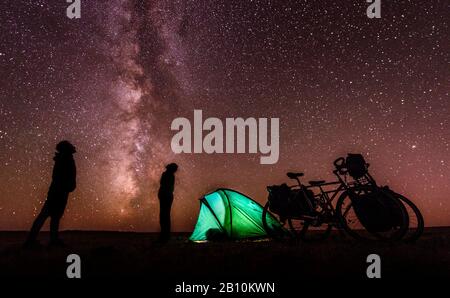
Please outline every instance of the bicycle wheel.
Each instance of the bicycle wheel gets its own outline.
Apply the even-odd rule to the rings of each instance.
[[[338,219],[341,225],[347,233],[356,239],[361,240],[370,240],[393,241],[401,239],[406,234],[408,227],[408,216],[406,210],[401,201],[388,193],[377,187],[371,186],[354,187],[351,192],[345,191],[339,198],[336,205],[336,211]],[[375,198],[383,196],[389,200],[389,202],[395,210],[399,211],[400,223],[384,231],[368,231],[365,226],[360,220],[352,202],[352,196],[362,196],[367,194],[371,194],[376,191]],[[379,201],[381,205],[383,203],[380,197]]]
[[[270,203],[268,201],[263,208],[262,219],[263,226],[268,236],[275,239],[281,239],[286,237],[289,236],[286,229],[284,227],[286,223],[286,220],[281,219],[279,216],[272,214],[269,210]]]
[[[409,220],[409,225],[408,230],[406,234],[403,239],[404,241],[409,242],[413,242],[420,238],[423,233],[424,229],[424,220],[422,215],[420,211],[416,205],[410,200],[402,195],[395,192],[389,189],[385,189],[388,191],[394,196],[398,199],[404,204],[408,214]]]
[[[299,220],[290,218],[288,221],[291,232],[298,238],[306,242],[311,242],[324,240],[330,236],[332,229],[332,225],[329,223],[322,223],[317,219],[307,219]]]

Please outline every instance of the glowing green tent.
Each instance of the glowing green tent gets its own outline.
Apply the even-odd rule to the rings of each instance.
[[[249,238],[266,237],[267,235],[263,225],[262,219],[263,207],[253,200],[246,196],[236,191],[228,189],[219,189],[200,198],[200,211],[197,223],[193,232],[190,238],[191,241],[202,241],[218,239],[238,239]],[[268,226],[271,230],[278,231],[282,230],[281,226],[277,220],[270,215],[267,215],[267,222]]]

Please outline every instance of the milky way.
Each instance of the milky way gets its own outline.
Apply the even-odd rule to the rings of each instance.
[[[174,161],[180,165],[174,208],[174,226],[176,230],[191,230],[198,212],[198,197],[218,187],[234,188],[264,203],[266,185],[288,181],[284,173],[290,170],[303,170],[309,179],[333,179],[331,172],[333,159],[350,152],[363,152],[377,180],[410,197],[423,211],[427,225],[449,225],[450,125],[449,121],[450,57],[449,2],[444,0],[418,1],[383,1],[382,19],[368,19],[365,14],[366,1],[248,1],[134,1],[130,0],[82,1],[82,18],[71,20],[65,16],[66,1],[5,1],[0,4],[0,66],[0,229],[27,229],[42,205],[50,180],[55,143],[67,138],[77,146],[78,188],[72,195],[62,226],[69,229],[157,230],[158,210],[156,195],[160,175],[167,163]],[[198,154],[174,155],[170,148],[172,120],[177,117],[193,118],[193,109],[201,109],[205,117],[251,117],[280,118],[280,161],[274,165],[259,165],[259,156],[248,154]]]

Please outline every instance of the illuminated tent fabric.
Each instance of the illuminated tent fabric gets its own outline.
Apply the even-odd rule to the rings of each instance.
[[[200,211],[197,223],[193,232],[190,238],[191,241],[200,241],[211,240],[220,238],[237,239],[263,237],[267,236],[262,220],[263,207],[248,197],[238,192],[228,189],[219,189],[200,198]],[[282,229],[278,221],[269,214],[267,220],[268,227],[275,231]]]

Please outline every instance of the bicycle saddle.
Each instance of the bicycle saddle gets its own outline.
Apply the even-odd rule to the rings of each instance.
[[[295,178],[300,177],[304,176],[304,173],[298,173],[288,172],[287,175],[290,179],[297,179]]]
[[[312,186],[317,186],[325,183],[327,181],[322,180],[319,180],[315,181],[309,181],[309,184]]]

